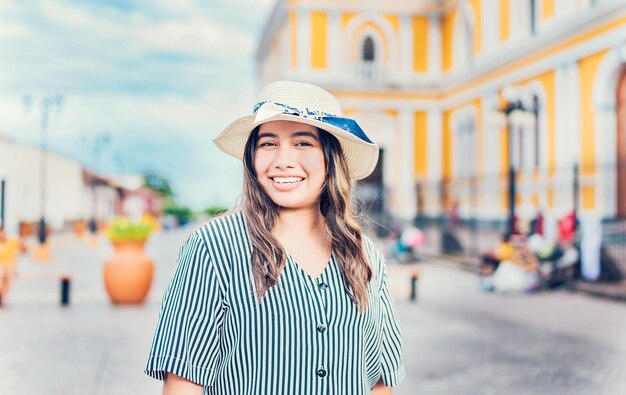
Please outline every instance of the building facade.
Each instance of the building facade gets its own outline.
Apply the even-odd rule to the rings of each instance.
[[[63,230],[76,221],[88,221],[93,218],[102,223],[108,222],[117,215],[128,215],[132,214],[136,217],[147,211],[158,216],[162,210],[162,199],[159,194],[144,187],[142,175],[127,175],[114,178],[102,176],[87,170],[76,160],[51,151],[44,152],[38,147],[20,143],[0,136],[0,179],[3,191],[0,191],[0,211],[2,222],[0,226],[4,226],[8,233],[15,236],[19,234],[21,224],[36,225],[43,214],[49,227],[56,231]]]
[[[279,79],[305,80],[323,86],[340,99],[345,115],[355,118],[382,148],[381,162],[371,184],[380,183],[380,189],[364,187],[365,194],[376,193],[384,199],[384,208],[398,218],[438,217],[456,205],[462,218],[473,217],[488,220],[505,219],[508,211],[508,168],[515,168],[517,216],[528,219],[541,209],[549,228],[555,229],[557,219],[576,208],[580,214],[607,217],[626,216],[626,122],[617,115],[626,113],[624,65],[626,61],[626,0],[466,0],[420,1],[278,0],[265,28],[257,53],[259,85]],[[505,117],[504,110],[512,102],[520,108]]]

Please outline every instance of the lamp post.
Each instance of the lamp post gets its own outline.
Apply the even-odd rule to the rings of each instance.
[[[516,178],[516,171],[513,159],[513,132],[514,124],[513,119],[516,114],[532,113],[532,109],[528,109],[523,105],[520,92],[516,87],[509,86],[503,89],[503,96],[506,104],[498,110],[505,115],[507,132],[508,158],[509,162],[508,171],[508,201],[507,232],[508,236],[514,234],[516,230],[515,227],[516,198],[517,191]]]
[[[49,249],[46,243],[47,239],[46,224],[45,218],[46,214],[47,188],[47,152],[48,146],[47,142],[48,126],[50,115],[54,112],[59,113],[62,107],[63,101],[63,96],[57,93],[56,95],[46,96],[41,99],[40,106],[40,189],[41,195],[40,200],[41,204],[40,217],[38,231],[38,240],[39,244],[38,248],[35,252],[35,258],[39,260],[45,260],[49,259]],[[31,95],[25,95],[23,99],[25,111],[29,112],[31,107],[32,99]]]
[[[92,157],[93,175],[91,184],[92,200],[92,216],[89,222],[89,229],[94,237],[97,232],[97,210],[96,177],[100,165],[99,162],[101,150],[111,141],[111,137],[110,133],[102,131],[95,134],[91,142],[92,146]]]

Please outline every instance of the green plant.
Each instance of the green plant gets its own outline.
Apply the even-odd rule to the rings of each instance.
[[[228,211],[228,209],[224,207],[217,206],[213,206],[205,209],[204,212],[205,213],[210,216],[214,216],[219,215]]]
[[[110,240],[114,242],[119,241],[146,241],[152,232],[152,227],[150,223],[139,222],[132,222],[128,217],[118,217],[113,220],[109,227],[107,234]]]

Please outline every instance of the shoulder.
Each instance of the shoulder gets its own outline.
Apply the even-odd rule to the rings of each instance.
[[[379,260],[383,258],[382,254],[374,240],[365,234],[362,234],[362,238],[365,255],[369,259],[371,264],[375,266],[377,260]]]
[[[362,236],[364,252],[372,270],[373,277],[377,279],[381,277],[384,270],[385,263],[385,259],[376,242],[371,238],[364,234]]]
[[[198,228],[195,233],[197,233],[208,245],[212,245],[216,243],[229,244],[238,244],[247,241],[247,234],[246,230],[245,217],[243,211],[233,211],[213,218]]]

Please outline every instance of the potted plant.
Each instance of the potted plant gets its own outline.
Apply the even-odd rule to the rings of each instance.
[[[105,287],[112,302],[119,304],[137,304],[144,302],[152,283],[154,268],[154,262],[144,253],[144,246],[152,231],[152,227],[149,223],[133,222],[125,217],[116,218],[109,226],[106,234],[114,246],[114,256],[104,263],[104,277]]]

